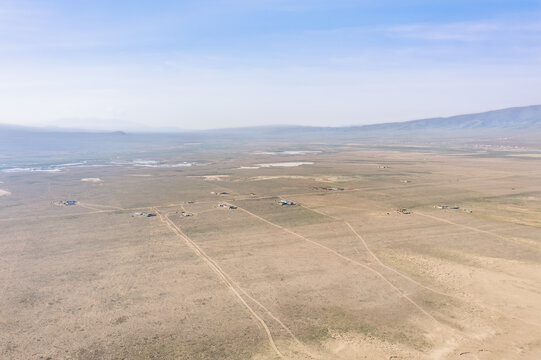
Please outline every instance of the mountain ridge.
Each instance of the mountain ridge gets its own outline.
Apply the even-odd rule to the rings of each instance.
[[[337,127],[327,126],[281,125],[272,125],[243,127],[221,128],[202,130],[190,130],[174,132],[162,132],[171,134],[210,133],[222,133],[254,131],[259,133],[292,130],[304,130],[310,132],[318,132],[322,131],[339,132],[343,130],[385,131],[394,130],[402,131],[447,130],[504,129],[523,130],[532,129],[541,130],[541,105],[530,105],[532,106],[513,107],[474,113],[457,115],[446,117],[437,117],[397,122],[342,126]],[[0,123],[0,131],[14,132],[81,133],[124,134],[124,131],[93,130],[46,127],[25,126]],[[160,132],[150,131],[147,133],[162,133]],[[146,132],[134,132],[141,134]]]

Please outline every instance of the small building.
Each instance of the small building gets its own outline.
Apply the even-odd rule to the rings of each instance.
[[[232,205],[228,207],[229,210],[233,210],[237,209],[237,206],[234,206]]]
[[[458,210],[459,208],[459,206],[453,206],[449,208],[453,210]]]
[[[78,204],[77,203],[77,201],[67,200],[65,201],[63,201],[62,204],[66,206],[70,206]]]
[[[135,215],[147,217],[157,216],[155,214],[149,213],[140,212],[136,212]]]
[[[285,200],[281,199],[283,200],[280,200],[280,205],[283,206],[292,206],[297,204],[292,201]]]
[[[436,205],[436,208],[441,209],[446,209],[449,207],[446,205]]]

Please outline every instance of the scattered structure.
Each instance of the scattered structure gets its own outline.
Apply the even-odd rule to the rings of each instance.
[[[435,205],[435,208],[442,209],[442,210],[445,209],[457,210],[461,208],[460,207],[455,205],[456,206],[451,206],[451,207],[447,205],[441,204],[439,205]]]
[[[230,205],[222,203],[220,203],[219,202],[218,207],[221,207],[226,208],[230,210],[234,210],[237,209],[237,206]]]
[[[398,208],[397,213],[407,215],[411,214],[413,213],[409,210],[405,208],[401,208],[403,209],[399,209]]]
[[[280,200],[280,205],[283,206],[293,206],[297,204],[292,201],[285,200],[281,199],[283,200]]]
[[[157,216],[155,214],[149,213],[140,212],[136,212],[135,215],[147,217]]]
[[[328,191],[343,191],[344,189],[345,188],[331,187],[321,187],[320,189]]]

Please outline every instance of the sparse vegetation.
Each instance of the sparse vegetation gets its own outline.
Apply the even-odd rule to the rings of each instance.
[[[288,359],[306,359],[311,357],[348,359],[359,352],[374,353],[381,357],[430,358],[439,352],[451,359],[481,343],[485,355],[506,360],[510,352],[498,346],[503,341],[534,355],[536,349],[541,299],[536,285],[541,282],[538,217],[541,206],[538,169],[531,169],[531,160],[463,156],[435,149],[421,153],[410,147],[366,148],[319,144],[320,153],[302,154],[302,160],[317,156],[317,165],[241,170],[242,163],[258,163],[244,147],[198,149],[193,158],[207,166],[178,169],[118,167],[76,168],[60,173],[32,173],[30,182],[15,174],[2,173],[0,181],[12,194],[0,198],[0,277],[6,289],[2,293],[0,358],[21,359],[36,357],[95,359],[101,358],[272,359],[277,355],[272,344]],[[434,208],[434,204],[458,204],[474,213]],[[77,206],[54,206],[58,199],[77,199]],[[80,178],[99,178],[108,180],[91,187]],[[218,181],[207,181],[212,174],[229,174]],[[382,171],[375,166],[384,160],[389,166]],[[168,158],[170,163],[181,163],[186,159]],[[296,205],[282,206],[281,198]],[[405,178],[413,180],[405,186],[399,182]],[[529,168],[528,175],[520,175],[523,168]],[[157,215],[145,218],[134,213]]]

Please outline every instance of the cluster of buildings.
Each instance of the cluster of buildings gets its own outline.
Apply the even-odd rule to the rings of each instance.
[[[135,215],[147,217],[157,216],[155,214],[149,213],[140,212],[136,212]]]
[[[442,204],[438,204],[440,205],[435,205],[435,208],[443,210],[446,209],[454,210],[458,210],[461,208],[458,206],[450,206]],[[468,213],[472,213],[474,211],[467,209],[463,209],[464,212]]]
[[[442,205],[436,205],[435,207],[439,209],[447,209],[456,210],[461,209],[457,206],[451,206],[440,204]]]
[[[237,209],[237,206],[230,205],[221,203],[220,204],[219,202],[218,207],[221,207],[226,208],[230,210],[234,210]]]
[[[398,208],[397,213],[406,215],[411,214],[413,213],[409,210],[405,208],[401,208],[403,209],[399,209]]]

